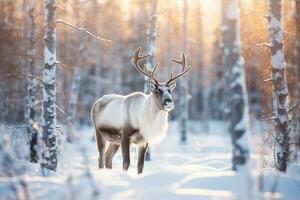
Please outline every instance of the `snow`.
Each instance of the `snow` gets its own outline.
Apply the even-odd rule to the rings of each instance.
[[[91,127],[79,129],[76,135],[78,139],[75,144],[63,143],[59,166],[57,174],[49,171],[42,172],[38,164],[29,164],[25,161],[17,161],[17,163],[26,163],[26,174],[17,177],[0,179],[0,199],[16,199],[16,195],[20,196],[27,192],[31,199],[75,199],[86,199],[125,200],[134,199],[153,200],[170,199],[175,200],[200,199],[245,199],[249,198],[256,199],[256,193],[249,190],[245,183],[248,178],[243,174],[238,174],[231,170],[231,151],[230,138],[226,130],[225,124],[214,122],[210,122],[207,127],[197,122],[189,122],[188,143],[184,146],[180,146],[180,136],[177,122],[171,122],[167,137],[159,144],[151,147],[151,161],[146,163],[143,175],[137,175],[136,164],[136,148],[131,148],[131,165],[128,172],[122,172],[122,157],[119,151],[113,159],[113,170],[101,170],[97,169],[98,154],[95,142],[91,140],[93,132]],[[272,169],[256,170],[251,171],[254,176],[254,181],[257,185],[258,174],[263,174],[263,190],[262,199],[272,198],[277,199],[298,200],[300,193],[299,185],[300,181],[300,166],[295,164],[288,169],[287,174],[280,174]],[[275,193],[271,192],[276,180],[278,181]],[[41,177],[43,173],[47,173],[47,177]],[[253,154],[252,159],[259,157]],[[27,184],[22,186],[21,181]]]

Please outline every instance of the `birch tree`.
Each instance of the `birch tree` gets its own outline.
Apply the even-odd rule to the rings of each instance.
[[[45,15],[44,20],[45,31],[44,40],[44,63],[43,86],[43,132],[42,136],[43,146],[42,158],[41,167],[47,169],[56,171],[58,162],[57,157],[56,127],[56,108],[55,104],[56,96],[56,88],[55,84],[56,80],[55,73],[56,75],[56,34],[55,30],[56,20],[56,0],[44,0],[44,11]]]
[[[37,88],[38,84],[36,79],[30,76],[27,85],[27,103],[26,120],[29,126],[28,130],[30,139],[30,161],[36,163],[38,160],[37,149],[38,134],[37,123],[36,102]],[[35,61],[35,54],[36,26],[34,16],[35,4],[35,0],[26,0],[24,3],[24,16],[25,20],[24,25],[24,33],[26,44],[25,43],[27,55],[26,64],[29,68],[29,72],[32,76],[36,72]]]
[[[76,111],[79,93],[79,89],[80,83],[82,77],[81,66],[84,64],[86,48],[86,43],[85,45],[86,40],[85,33],[81,31],[77,31],[77,46],[78,58],[77,65],[74,69],[73,79],[72,80],[70,93],[69,97],[68,108],[68,121],[67,126],[68,124],[67,141],[72,142],[75,138],[74,134],[75,128]],[[84,27],[83,24],[83,19],[84,17],[82,12],[80,8],[81,7],[83,3],[81,3],[77,0],[75,4],[75,9],[77,21],[77,27]]]
[[[180,83],[181,89],[180,108],[181,113],[180,116],[180,127],[181,139],[181,143],[185,143],[187,139],[187,130],[188,110],[188,78],[184,78],[186,79],[182,79]],[[187,0],[183,0],[183,12],[182,27],[183,33],[182,46],[182,50],[185,52],[187,49],[187,14],[188,4]]]
[[[228,109],[229,131],[231,136],[232,150],[232,161],[233,169],[239,171],[244,169],[247,165],[249,158],[249,150],[247,138],[248,131],[247,129],[249,113],[248,114],[247,96],[243,63],[241,55],[239,24],[238,0],[221,0],[222,14],[221,35],[223,47],[223,62],[225,69],[225,78],[227,87],[227,105]]]
[[[282,4],[281,0],[269,0],[268,6],[269,12],[268,21],[269,25],[268,27],[270,38],[271,61],[272,73],[273,93],[273,107],[275,116],[274,119],[276,123],[276,168],[280,171],[286,171],[289,154],[289,127],[288,104],[287,100],[288,92],[286,77],[286,64],[284,59],[283,46],[283,42],[282,13]]]

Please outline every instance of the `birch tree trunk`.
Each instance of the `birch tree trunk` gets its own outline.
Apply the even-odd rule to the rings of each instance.
[[[29,78],[27,85],[27,115],[26,119],[29,126],[28,130],[30,139],[30,161],[36,163],[38,160],[37,147],[38,137],[38,131],[36,126],[37,122],[36,105],[37,85],[37,81],[33,78]],[[26,65],[28,66],[30,74],[34,74],[36,70],[35,63],[35,46],[36,32],[35,34],[36,27],[34,17],[35,4],[35,0],[26,0],[24,6],[25,30],[24,37],[25,35],[27,56]]]
[[[280,171],[286,171],[289,154],[289,127],[288,104],[287,100],[288,92],[286,77],[286,64],[284,59],[283,42],[283,32],[281,16],[282,10],[282,4],[281,0],[269,0],[268,8],[269,10],[269,15],[268,19],[269,25],[270,44],[271,54],[272,78],[273,88],[274,107],[276,127],[276,168]]]
[[[296,45],[295,58],[297,70],[297,79],[296,77],[297,82],[297,86],[298,90],[297,94],[300,95],[300,0],[295,0],[295,16],[296,34]],[[300,148],[300,114],[299,109],[298,107],[297,120],[297,127],[296,131],[297,139],[296,143],[298,148]],[[300,96],[298,96],[298,101],[300,98]]]
[[[187,140],[187,130],[188,110],[188,78],[184,78],[186,79],[182,79],[180,83],[181,88],[180,107],[181,112],[180,117],[180,127],[181,139],[181,143],[185,143]],[[187,49],[187,14],[188,4],[187,0],[184,0],[183,3],[183,20],[182,24],[183,36],[182,49],[185,53]]]
[[[55,75],[56,69],[56,35],[55,31],[56,13],[56,0],[44,0],[44,10],[45,14],[44,21],[45,28],[44,43],[44,64],[43,87],[43,130],[42,139],[44,146],[42,154],[42,158],[41,167],[47,169],[56,171],[58,162],[57,157],[56,127],[56,108],[55,104],[56,96],[56,84],[55,86],[56,79]]]
[[[243,62],[241,55],[240,38],[239,25],[238,0],[221,0],[222,12],[222,19],[221,32],[223,48],[223,62],[225,69],[225,78],[227,87],[227,102],[229,111],[228,115],[229,125],[229,131],[231,136],[232,148],[232,160],[233,170],[241,171],[246,168],[249,158],[249,150],[247,138],[248,131],[247,128],[249,116],[248,110],[246,86]]]
[[[78,100],[80,83],[82,76],[81,67],[84,63],[86,48],[86,38],[84,32],[78,31],[77,34],[77,47],[78,57],[77,66],[75,67],[72,81],[71,85],[71,89],[69,97],[68,108],[68,121],[67,125],[68,125],[67,139],[70,143],[71,142],[75,140],[75,131],[76,125],[75,125],[77,105]],[[77,24],[78,27],[84,27],[83,20],[82,12],[80,8],[80,2],[77,0],[76,4],[77,12],[75,11],[76,12]]]

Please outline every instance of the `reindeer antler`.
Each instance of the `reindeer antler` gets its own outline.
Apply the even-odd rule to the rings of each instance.
[[[174,77],[173,78],[173,74],[172,72],[170,78],[167,82],[167,86],[168,85],[173,82],[177,79],[183,75],[191,69],[191,65],[188,65],[187,67],[186,62],[186,58],[184,53],[182,53],[182,60],[180,61],[172,59],[170,60],[181,65],[182,66],[181,73],[177,75]]]
[[[136,49],[133,56],[131,60],[131,62],[138,71],[152,80],[156,83],[158,83],[157,79],[154,76],[155,73],[157,69],[158,65],[157,63],[152,71],[147,70],[146,65],[142,65],[144,66],[142,67],[139,66],[139,61],[143,60],[144,59],[149,57],[150,55],[151,54],[147,54],[142,56],[139,55],[141,50],[141,47],[140,47]]]

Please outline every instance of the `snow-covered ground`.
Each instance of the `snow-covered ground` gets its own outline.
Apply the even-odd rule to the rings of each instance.
[[[57,174],[51,174],[47,177],[40,176],[39,166],[27,166],[28,174],[19,177],[9,178],[0,178],[0,199],[65,199],[88,199],[121,200],[155,200],[224,199],[273,199],[300,200],[300,167],[294,164],[289,169],[287,174],[279,174],[271,169],[258,170],[254,165],[257,156],[253,155],[253,161],[251,167],[253,187],[249,189],[249,177],[237,174],[230,169],[230,158],[231,154],[230,139],[223,124],[213,123],[207,131],[207,127],[192,125],[188,137],[188,144],[180,145],[177,125],[174,121],[170,126],[168,134],[162,143],[151,147],[151,162],[145,162],[144,174],[137,176],[136,163],[136,150],[132,147],[130,168],[127,173],[122,171],[122,157],[119,151],[113,159],[113,170],[97,170],[97,163],[98,155],[96,145],[92,138],[93,132],[91,128],[84,128],[77,131],[78,140],[75,144],[63,143],[59,169]],[[259,187],[263,191],[261,197],[257,193]],[[259,180],[264,184],[259,185]]]

